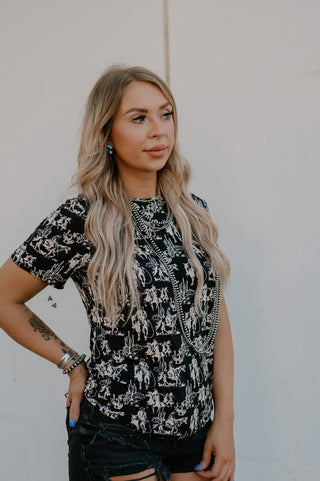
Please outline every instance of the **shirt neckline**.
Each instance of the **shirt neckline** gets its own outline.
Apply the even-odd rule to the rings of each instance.
[[[135,198],[129,197],[130,201],[145,201],[145,202],[149,201],[158,200],[162,200],[162,196],[161,198],[160,195],[156,195],[156,196],[148,198]]]

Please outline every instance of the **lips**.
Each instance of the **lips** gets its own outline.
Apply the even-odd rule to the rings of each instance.
[[[150,149],[145,150],[148,152],[157,152],[165,150],[167,147],[167,146],[163,144],[159,144],[161,145],[158,145]]]

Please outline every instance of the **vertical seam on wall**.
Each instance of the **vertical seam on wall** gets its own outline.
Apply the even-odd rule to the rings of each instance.
[[[170,59],[169,38],[169,33],[168,4],[168,0],[163,0],[164,23],[164,42],[165,64],[165,76],[168,86],[170,86]]]

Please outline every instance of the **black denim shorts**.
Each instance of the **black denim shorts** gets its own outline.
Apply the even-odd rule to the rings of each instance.
[[[195,466],[199,464],[202,458],[203,448],[207,432],[210,426],[210,422],[195,434],[186,438],[179,438],[172,436],[163,436],[141,433],[134,428],[122,425],[108,419],[96,408],[83,398],[80,408],[80,416],[74,428],[69,426],[69,408],[67,408],[66,426],[67,424],[69,453],[68,452],[69,481],[109,481],[110,476],[131,475],[154,467],[158,479],[162,478],[166,481],[170,479],[172,473],[180,473],[193,472]]]

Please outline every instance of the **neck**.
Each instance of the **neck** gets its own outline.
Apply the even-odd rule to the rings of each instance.
[[[129,172],[126,172],[125,175],[121,175],[121,172],[119,172],[122,185],[129,197],[134,198],[151,198],[157,196],[157,172],[146,172],[138,177],[131,176]]]
[[[125,189],[129,197],[133,198],[137,198],[141,199],[146,198],[151,198],[156,196],[157,194],[156,189],[157,191],[156,186],[150,187],[146,185],[142,185],[139,189],[135,186],[125,187]]]

